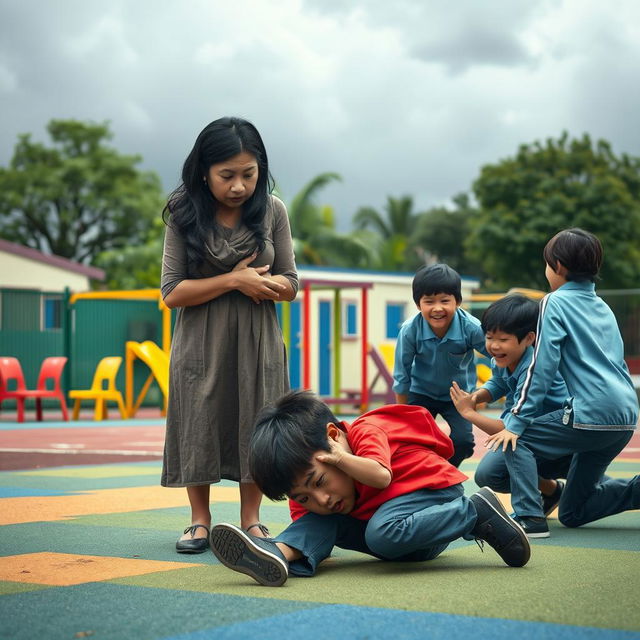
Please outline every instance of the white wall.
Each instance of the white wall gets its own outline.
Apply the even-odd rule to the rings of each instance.
[[[41,263],[16,255],[0,251],[0,287],[7,287],[31,289],[38,289],[46,291],[62,291],[66,287],[75,292],[90,290],[89,279],[85,276],[49,264]]]

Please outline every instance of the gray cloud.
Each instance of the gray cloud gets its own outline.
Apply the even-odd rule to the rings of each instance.
[[[447,4],[417,0],[383,1],[248,0],[240,6],[196,0],[178,3],[116,0],[101,4],[76,0],[0,2],[0,165],[9,161],[18,133],[29,132],[43,140],[46,123],[53,117],[111,122],[115,145],[124,152],[142,154],[145,168],[159,172],[167,191],[177,186],[182,162],[203,125],[222,115],[237,114],[252,120],[264,136],[276,180],[286,199],[292,197],[310,178],[323,171],[338,171],[345,179],[324,191],[322,200],[334,206],[344,228],[359,205],[383,206],[387,195],[413,194],[418,209],[446,203],[451,196],[470,187],[482,165],[515,153],[520,143],[557,136],[565,129],[575,136],[585,132],[611,140],[616,151],[640,155],[640,136],[633,122],[640,106],[635,88],[640,44],[633,33],[640,9],[632,0],[600,4],[590,0],[546,2],[460,0]]]

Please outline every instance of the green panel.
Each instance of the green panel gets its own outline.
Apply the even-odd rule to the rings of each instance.
[[[151,340],[161,346],[162,334],[162,323],[161,314],[156,301],[106,300],[79,300],[72,307],[72,328],[71,351],[73,362],[71,384],[74,389],[90,388],[97,363],[105,356],[121,356],[123,360],[117,379],[117,387],[124,395],[125,387],[125,343],[129,340],[138,341]],[[149,374],[148,367],[137,359],[134,364],[134,389],[136,396],[144,384]],[[162,395],[155,381],[150,388],[143,405],[162,406]]]
[[[38,375],[42,361],[47,357],[64,355],[63,329],[41,330],[42,318],[42,306],[44,298],[56,298],[63,299],[63,294],[28,290],[0,289],[0,355],[14,357],[20,361],[27,388],[36,388]],[[10,412],[15,406],[15,401],[6,401],[3,405],[3,410]],[[44,400],[44,407],[60,407],[57,401]],[[35,405],[34,400],[27,400],[27,410],[31,410]]]
[[[618,291],[607,291],[596,292],[612,309],[616,317],[623,338],[626,358],[640,358],[640,294],[639,290]]]

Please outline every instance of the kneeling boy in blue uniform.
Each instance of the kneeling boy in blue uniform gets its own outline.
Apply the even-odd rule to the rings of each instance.
[[[560,231],[545,246],[543,254],[546,265],[545,274],[551,289],[541,302],[534,355],[529,365],[525,384],[518,400],[504,419],[505,429],[488,438],[491,448],[503,451],[510,478],[513,509],[517,519],[527,532],[548,532],[537,482],[536,459],[556,460],[571,454],[572,460],[559,506],[559,520],[564,526],[575,527],[627,510],[640,508],[640,474],[630,478],[611,478],[605,475],[608,466],[630,441],[638,421],[638,400],[624,358],[624,346],[616,319],[611,309],[595,293],[595,283],[602,265],[603,249],[597,237],[583,229],[574,228]],[[569,390],[562,409],[545,413],[544,397],[558,372]]]
[[[533,348],[539,311],[538,303],[521,294],[509,294],[490,305],[483,314],[481,324],[486,340],[486,349],[492,357],[491,363],[492,377],[479,389],[472,393],[464,392],[454,380],[450,391],[452,400],[460,414],[490,436],[504,430],[503,421],[519,398],[526,381],[528,368],[533,357]],[[538,483],[543,502],[542,508],[546,517],[558,506],[565,483],[557,478],[567,478],[572,457],[568,455],[555,460],[537,459]],[[478,486],[487,486],[496,491],[503,493],[511,493],[508,469],[502,452],[490,451],[482,458],[476,470],[474,479]],[[543,400],[544,412],[550,412],[562,408],[567,392],[566,385],[557,373]],[[505,397],[503,410],[499,419],[477,411],[476,404],[494,401]],[[524,528],[529,537],[548,537],[548,531],[531,532]]]
[[[225,566],[248,575],[266,586],[281,586],[289,575],[313,576],[320,562],[329,556],[334,546],[363,552],[384,560],[403,561],[423,561],[435,558],[455,539],[487,541],[509,566],[524,566],[530,558],[530,547],[524,531],[510,518],[493,492],[485,487],[467,499],[461,484],[467,477],[447,461],[453,450],[452,442],[425,408],[405,405],[388,405],[364,414],[351,424],[338,421],[326,404],[309,392],[291,392],[260,414],[250,447],[250,468],[254,481],[267,497],[277,500],[289,497],[293,521],[276,539],[258,538],[231,524],[219,524],[211,530],[212,551]]]

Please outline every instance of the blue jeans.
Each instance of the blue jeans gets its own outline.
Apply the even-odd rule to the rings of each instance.
[[[474,481],[480,487],[487,486],[500,493],[511,493],[511,485],[509,473],[505,458],[501,451],[488,451],[481,460],[475,472]],[[566,478],[571,464],[572,456],[568,455],[555,460],[536,460],[537,476],[549,479]]]
[[[451,401],[439,401],[418,393],[409,392],[408,397],[408,404],[411,405],[424,407],[430,412],[434,419],[440,414],[448,424],[451,430],[450,437],[454,446],[454,454],[448,461],[457,468],[463,460],[472,456],[474,449],[474,440],[471,423],[461,416]]]
[[[303,557],[291,563],[289,568],[292,575],[308,577],[314,575],[320,562],[330,556],[333,546],[365,553],[384,560],[403,561],[426,561],[436,557],[454,540],[461,537],[472,540],[470,533],[474,528],[477,518],[474,505],[464,494],[463,486],[459,484],[447,488],[435,490],[424,489],[394,498],[381,505],[368,522],[346,515],[321,515],[308,513],[290,524],[275,540],[300,551]]]
[[[512,506],[517,516],[542,517],[541,498],[538,490],[536,459],[555,460],[567,455],[572,455],[567,481],[559,505],[558,518],[564,526],[576,527],[607,516],[640,507],[640,475],[629,480],[609,478],[604,475],[609,464],[624,448],[633,435],[633,431],[595,430],[575,429],[571,423],[566,425],[562,423],[563,410],[558,410],[536,419],[518,439],[515,452],[510,448],[504,455],[511,481]]]

